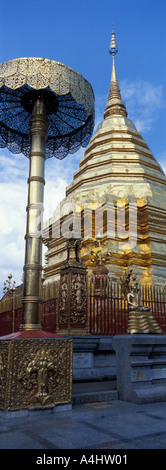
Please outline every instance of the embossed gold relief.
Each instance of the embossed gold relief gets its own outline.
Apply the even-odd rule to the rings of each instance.
[[[59,296],[60,304],[59,316],[58,320],[59,326],[62,325],[63,325],[63,327],[67,328],[68,322],[68,274],[62,274],[61,276],[60,287]]]
[[[10,410],[33,409],[47,407],[51,407],[60,404],[70,403],[72,394],[72,340],[58,339],[52,339],[15,340],[0,341],[0,410]]]
[[[0,396],[2,397],[2,401],[4,399],[5,387],[4,388],[5,378],[5,369],[7,365],[5,362],[5,354],[1,353],[0,354]],[[0,401],[0,406],[1,404],[1,399]]]
[[[71,284],[71,301],[70,314],[70,318],[71,324],[86,325],[87,315],[87,278],[86,274],[83,274],[77,273],[72,275]]]
[[[87,332],[88,328],[88,311],[87,313],[88,305],[87,278],[86,273],[74,272],[70,268],[67,273],[61,275],[60,287],[59,294],[59,303],[58,326],[58,331],[61,331],[76,334],[80,333],[82,334]]]
[[[0,354],[0,386],[1,386],[3,374],[4,365],[3,362],[3,356],[4,355]]]
[[[86,268],[80,260],[80,253],[81,243],[79,239],[71,238],[67,241],[67,261],[61,269],[60,277],[59,300],[58,327],[58,331],[79,334],[77,333],[85,334],[88,330],[88,290],[87,273]]]
[[[55,384],[55,380],[59,382],[58,377],[58,366],[56,361],[51,359],[51,351],[43,349],[36,353],[34,359],[27,365],[26,372],[27,376],[25,382],[24,380],[24,385],[25,389],[29,390],[33,388],[34,382],[37,389],[38,390],[36,396],[40,402],[44,405],[49,398],[49,390],[51,386]],[[20,383],[22,379],[20,376]],[[35,376],[35,381],[34,379]]]
[[[9,390],[10,384],[10,360],[11,356],[10,354],[9,341],[3,341],[3,345],[1,340],[0,342],[0,356],[1,360],[0,371],[0,409],[2,410],[6,408],[6,404],[8,401]]]

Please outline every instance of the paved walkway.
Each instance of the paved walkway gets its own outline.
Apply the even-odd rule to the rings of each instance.
[[[33,414],[33,416],[9,418],[0,417],[0,449],[70,449],[115,449],[166,449],[166,402],[144,405],[138,405],[117,400],[111,401],[74,405],[71,411],[62,412]]]

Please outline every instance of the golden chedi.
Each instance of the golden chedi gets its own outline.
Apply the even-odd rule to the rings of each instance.
[[[115,64],[115,56],[117,49],[114,30],[111,39],[110,50],[113,60],[111,79],[108,97],[103,119],[85,152],[78,169],[74,174],[72,183],[66,188],[66,197],[61,203],[56,215],[56,211],[50,220],[44,232],[44,241],[47,247],[45,271],[45,284],[59,278],[60,269],[66,259],[66,251],[65,234],[73,218],[82,235],[82,243],[81,258],[87,267],[89,277],[93,271],[92,252],[98,232],[102,235],[101,242],[102,256],[109,271],[110,278],[117,279],[127,266],[131,265],[143,284],[163,285],[166,273],[166,176],[143,138],[127,115],[127,110],[122,100],[117,78]]]

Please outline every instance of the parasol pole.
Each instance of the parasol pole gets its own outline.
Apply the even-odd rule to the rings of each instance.
[[[65,158],[68,153],[74,153],[81,145],[85,146],[89,141],[92,133],[94,121],[94,95],[91,85],[78,73],[61,63],[40,58],[19,58],[0,64],[0,147],[6,147],[15,153],[23,153],[29,157],[29,169],[27,215],[25,242],[24,280],[23,285],[23,312],[20,330],[41,330],[40,314],[41,310],[42,237],[44,188],[45,181],[44,176],[45,159],[52,156],[59,158]],[[21,115],[21,119],[16,118]]]
[[[42,253],[42,237],[43,215],[44,189],[45,181],[44,177],[45,171],[45,143],[47,139],[48,131],[48,121],[43,98],[38,97],[33,109],[30,124],[30,134],[31,142],[29,164],[28,192],[27,219],[25,241],[25,259],[24,272],[23,295],[23,306],[22,323],[19,328],[22,330],[28,330],[41,329],[40,312],[40,305],[42,301],[41,296]]]
[[[58,158],[65,158],[68,153],[74,153],[81,145],[85,146],[89,141],[92,133],[94,120],[94,93],[89,83],[78,73],[61,63],[40,58],[21,58],[0,64],[0,147],[7,147],[15,153],[23,153],[29,157],[29,170],[27,211],[23,291],[23,305],[22,322],[19,331],[0,337],[0,344],[1,367],[0,376],[0,409],[5,412],[13,411],[51,408],[60,405],[71,406],[72,396],[72,339],[46,331],[42,331],[40,315],[42,298],[41,294],[43,215],[45,159],[54,156]],[[31,373],[35,369],[36,373],[32,380]],[[22,119],[17,120],[16,109],[18,114]]]

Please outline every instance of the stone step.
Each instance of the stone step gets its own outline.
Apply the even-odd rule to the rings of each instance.
[[[73,394],[72,399],[72,403],[73,405],[80,404],[88,403],[105,402],[116,400],[118,400],[118,394],[117,390],[110,390],[112,391],[108,391],[88,392],[84,392],[77,394]]]
[[[78,383],[74,383],[73,386],[72,403],[75,404],[87,403],[98,402],[114,400],[118,400],[118,393],[116,387],[116,382],[117,381],[114,380],[110,381],[88,382]]]

